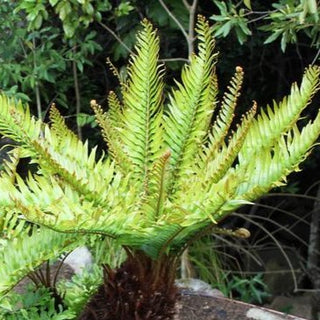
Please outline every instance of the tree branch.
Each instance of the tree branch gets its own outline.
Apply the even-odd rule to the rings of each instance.
[[[191,6],[189,6],[189,30],[188,47],[188,51],[189,57],[194,51],[194,41],[195,35],[194,37],[195,19],[195,14],[198,2],[198,0],[194,0]]]
[[[188,10],[189,11],[191,6],[190,5],[187,1],[188,0],[182,0],[185,6]]]
[[[78,117],[80,113],[81,109],[81,101],[79,85],[77,69],[77,67],[75,59],[74,58],[72,62],[73,74],[74,86],[76,102],[76,116]],[[77,120],[77,134],[80,140],[82,140],[82,130]],[[76,47],[73,48],[74,56],[76,53]]]
[[[160,62],[169,62],[180,61],[188,63],[189,61],[189,60],[185,58],[180,58],[180,57],[178,58],[169,58],[159,59]]]
[[[127,46],[115,32],[106,25],[104,23],[100,22],[98,23],[111,34],[130,54],[133,54],[132,50]]]
[[[186,32],[184,28],[180,22],[175,16],[169,9],[165,3],[164,4],[163,0],[158,0],[161,5],[165,10],[171,18],[177,25],[180,29],[187,41],[188,43],[189,41],[189,36]]]

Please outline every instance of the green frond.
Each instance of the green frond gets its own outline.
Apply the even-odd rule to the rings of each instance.
[[[26,232],[9,241],[2,247],[0,247],[0,300],[9,291],[23,278],[30,272],[33,271],[44,262],[51,259],[57,259],[62,253],[72,251],[78,246],[82,244],[82,239],[73,235],[59,233],[43,228],[34,227],[30,236]]]
[[[137,36],[136,55],[131,56],[130,65],[128,70],[129,80],[122,92],[123,100],[123,127],[120,132],[121,140],[124,144],[124,151],[130,158],[130,160],[133,164],[133,170],[135,173],[135,178],[146,184],[152,164],[153,160],[157,158],[162,144],[162,133],[160,123],[162,116],[163,66],[158,64],[159,46],[159,39],[156,34],[151,25],[147,20],[143,20],[142,24],[144,28]]]
[[[134,225],[138,228],[139,224],[138,217],[134,220],[132,214],[129,220],[126,215],[132,207],[133,203],[137,202],[135,193],[128,196],[124,200],[114,195],[129,192],[124,182],[126,179],[120,180],[115,177],[113,184],[101,189],[96,195],[97,200],[88,199],[79,193],[67,184],[62,184],[54,177],[32,176],[30,175],[26,182],[17,176],[17,186],[15,190],[11,191],[10,196],[16,207],[29,221],[35,222],[48,227],[57,231],[68,232],[88,232],[105,234],[114,237],[119,236],[120,231],[131,230]],[[122,208],[123,203],[126,203],[127,209]]]
[[[286,176],[293,171],[299,170],[299,164],[304,161],[319,136],[320,128],[320,111],[313,122],[309,122],[301,131],[295,126],[289,131],[287,137],[283,136],[279,139],[274,147],[270,149],[261,149],[255,155],[254,161],[251,161],[247,168],[247,181],[239,185],[236,196],[250,201],[255,199],[268,191],[272,188],[281,185],[285,183]],[[240,161],[240,168],[242,164]]]
[[[244,73],[241,67],[237,67],[235,75],[232,78],[228,87],[228,91],[224,94],[219,112],[215,121],[211,128],[208,139],[208,145],[205,147],[201,162],[205,164],[213,158],[219,153],[219,149],[223,143],[228,133],[234,117],[234,112],[237,105],[237,101],[240,94],[243,78]]]
[[[233,164],[236,159],[245,139],[253,119],[256,113],[257,106],[255,102],[254,105],[250,111],[244,116],[241,123],[237,128],[233,135],[230,139],[227,145],[222,143],[217,153],[210,158],[206,158],[207,166],[201,169],[205,171],[205,177],[202,183],[204,186],[209,185],[212,183],[217,183],[225,174]],[[206,152],[207,157],[211,152]]]
[[[30,115],[30,111],[28,106],[23,106],[21,102],[16,103],[15,101],[1,94],[0,99],[1,110],[0,125],[0,130],[1,134],[15,141],[21,145],[25,146],[32,140],[36,140],[40,138],[42,130],[42,123],[40,120],[36,120],[33,116]],[[27,153],[22,156],[29,156],[34,155],[34,150],[29,150],[25,149],[24,151]],[[25,135],[27,131],[28,135]]]
[[[123,128],[122,116],[123,108],[115,92],[111,91],[110,91],[108,95],[108,113],[107,113],[113,127],[115,128],[119,128],[118,130],[122,128]]]
[[[116,98],[114,94],[110,93],[109,96],[109,112],[107,113],[103,111],[101,106],[97,104],[95,100],[91,100],[91,106],[95,113],[97,123],[98,123],[101,129],[102,135],[108,146],[108,155],[112,158],[123,173],[126,174],[129,172],[132,165],[128,156],[124,151],[124,147],[119,132],[121,124],[120,123],[120,118],[118,114],[120,109],[118,109],[119,105],[118,104],[119,102]],[[117,108],[117,110],[113,109]]]
[[[214,52],[214,41],[212,37],[212,33],[206,21],[200,16],[197,26],[199,43],[198,48],[198,54],[193,54],[190,58],[190,65],[187,65],[183,68],[181,76],[181,84],[177,82],[178,89],[173,91],[169,97],[170,101],[168,107],[168,111],[165,115],[163,120],[165,128],[165,140],[166,148],[170,148],[171,152],[171,158],[170,163],[172,168],[171,183],[170,191],[173,191],[179,188],[179,184],[181,177],[187,175],[192,166],[195,155],[197,154],[207,134],[207,130],[211,119],[213,110],[215,106],[215,99],[217,91],[214,66],[216,62],[216,55]]]
[[[158,218],[162,216],[164,208],[164,202],[167,196],[166,189],[166,177],[168,173],[168,162],[170,158],[170,151],[166,151],[160,158],[155,161],[151,170],[150,169],[149,183],[148,188],[142,198],[141,210],[143,214],[149,217],[150,221],[157,222]]]
[[[110,59],[109,56],[106,60],[106,62],[113,74],[117,79],[122,87],[123,85],[124,87],[124,82],[123,84],[120,74],[118,70],[114,65]]]
[[[21,104],[15,109],[10,100],[2,101],[2,105],[0,121],[0,133],[6,135],[19,142],[20,155],[27,156],[31,156],[33,163],[39,164],[39,171],[42,175],[54,177],[58,181],[63,181],[69,185],[80,194],[93,201],[97,198],[96,190],[107,189],[110,181],[113,178],[114,168],[113,164],[107,159],[96,162],[96,148],[89,152],[88,148],[88,144],[81,141],[72,133],[67,129],[63,130],[65,134],[62,140],[59,130],[59,121],[57,113],[54,113],[55,122],[53,131],[39,120],[35,120],[30,114],[27,107],[25,112]],[[104,171],[104,176],[100,173]],[[105,178],[109,176],[110,180]]]
[[[244,204],[244,201],[238,201],[235,197],[239,184],[245,180],[245,174],[239,174],[232,168],[230,168],[223,178],[216,183],[212,183],[205,188],[201,185],[202,180],[194,182],[190,180],[190,184],[186,185],[184,189],[179,192],[177,200],[172,203],[171,210],[166,218],[166,220],[175,222],[184,227],[189,227],[195,224],[204,222],[216,224],[220,219],[221,213],[229,212],[237,207]]]
[[[77,158],[77,162],[74,162],[72,157],[62,157],[63,155],[59,152],[54,152],[53,148],[47,148],[47,146],[39,141],[33,140],[29,146],[33,148],[38,155],[38,159],[36,160],[40,167],[42,171],[45,171],[47,175],[50,173],[57,176],[55,177],[64,181],[68,184],[72,186],[76,191],[82,194],[91,199],[95,199],[95,194],[93,190],[90,190],[89,177],[85,171],[78,166],[79,159]],[[79,147],[77,153],[80,149],[82,147],[82,143],[79,140],[78,145]],[[49,132],[48,130],[45,135],[48,140]],[[92,180],[92,184],[96,185],[96,182]],[[88,158],[87,154],[84,159]]]
[[[301,117],[301,113],[307,106],[310,102],[312,97],[319,89],[320,79],[319,81],[320,67],[314,66],[307,69],[304,75],[300,88],[295,84],[292,85],[290,95],[284,98],[282,102],[279,105],[274,102],[273,107],[267,106],[266,113],[263,109],[260,115],[253,122],[250,129],[243,147],[239,154],[240,158],[247,158],[251,162],[251,156],[259,148],[263,149],[272,147],[280,137],[291,129],[299,119]]]
[[[66,126],[65,121],[56,107],[54,103],[53,103],[50,108],[49,119],[50,117],[51,123],[51,130],[62,140],[67,136],[74,138],[72,139],[78,140],[78,136],[74,133]]]

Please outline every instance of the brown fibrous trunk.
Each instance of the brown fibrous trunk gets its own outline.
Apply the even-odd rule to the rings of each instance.
[[[139,251],[128,254],[127,260],[118,268],[113,270],[104,265],[104,283],[99,288],[97,292],[88,303],[78,320],[166,320],[173,319],[177,294],[177,290],[174,283],[176,273],[177,263],[177,258],[165,255],[155,261],[143,253]]]

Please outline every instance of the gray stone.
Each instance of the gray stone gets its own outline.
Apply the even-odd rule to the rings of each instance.
[[[93,262],[93,258],[91,253],[88,249],[87,247],[83,246],[84,247],[79,247],[70,253],[64,261],[64,263],[68,264],[74,271],[76,273],[80,274],[84,268],[88,269],[92,266]]]

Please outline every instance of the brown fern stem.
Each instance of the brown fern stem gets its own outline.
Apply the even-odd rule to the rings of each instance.
[[[106,266],[104,268],[104,283],[98,290],[86,307],[84,311],[80,316],[78,320],[87,320],[91,319],[102,320],[166,320],[173,319],[175,303],[177,296],[177,290],[174,283],[177,265],[177,258],[165,255],[161,258],[157,260],[153,260],[140,251],[129,255],[126,261],[117,269],[113,270]]]

